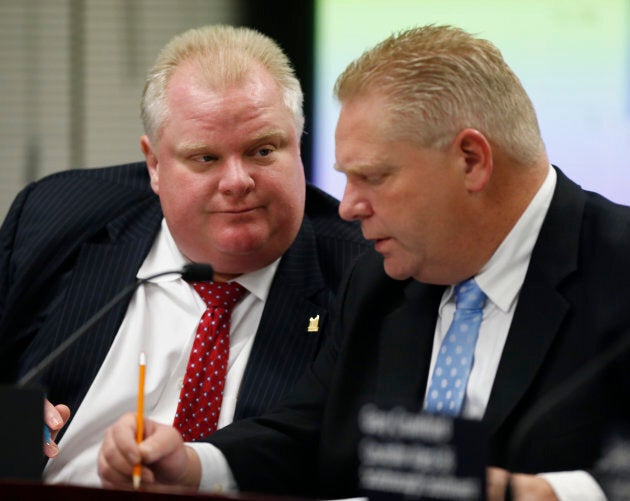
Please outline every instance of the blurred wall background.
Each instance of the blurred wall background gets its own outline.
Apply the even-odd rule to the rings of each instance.
[[[4,218],[11,202],[19,190],[29,182],[50,173],[69,168],[88,168],[142,160],[139,140],[142,130],[139,115],[139,103],[146,73],[163,45],[174,35],[187,29],[211,23],[246,25],[260,30],[276,39],[294,62],[306,94],[305,111],[310,122],[310,83],[312,68],[312,0],[305,0],[282,6],[280,1],[236,0],[0,0],[0,222]],[[310,158],[310,134],[302,147],[306,158]]]

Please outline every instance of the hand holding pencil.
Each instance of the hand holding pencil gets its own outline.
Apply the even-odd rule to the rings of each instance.
[[[63,404],[54,405],[47,399],[44,400],[44,424],[43,451],[45,455],[50,458],[54,458],[59,454],[59,450],[55,441],[59,432],[66,424],[70,418],[71,412],[68,406]]]
[[[99,454],[98,463],[98,472],[104,487],[128,489],[131,481],[134,488],[138,489],[142,483],[143,488],[155,489],[163,486],[176,487],[186,490],[197,491],[201,478],[201,463],[195,450],[185,444],[179,431],[170,424],[160,423],[144,417],[145,374],[147,362],[145,353],[141,353],[139,359],[138,391],[136,412],[129,412],[120,417],[116,422],[106,430]]]

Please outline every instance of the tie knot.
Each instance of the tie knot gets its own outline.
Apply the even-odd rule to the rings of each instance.
[[[231,310],[247,291],[242,286],[235,282],[191,282],[192,285],[208,307],[217,307]]]
[[[486,299],[486,295],[479,287],[472,278],[455,285],[455,291],[456,309],[481,310],[483,307]]]

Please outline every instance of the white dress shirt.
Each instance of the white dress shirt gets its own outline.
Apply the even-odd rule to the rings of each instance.
[[[82,403],[59,444],[59,455],[47,463],[43,476],[45,483],[66,483],[93,486],[101,486],[97,471],[97,457],[105,429],[126,412],[135,412],[138,387],[138,360],[140,352],[145,352],[147,361],[145,387],[145,417],[162,423],[172,424],[177,407],[180,390],[197,326],[206,306],[194,289],[177,274],[155,278],[139,287],[132,299],[116,337]],[[279,260],[260,270],[239,276],[236,281],[249,291],[232,311],[230,333],[230,352],[225,390],[218,424],[219,428],[232,422],[239,388],[267,297]],[[151,250],[137,273],[139,279],[162,271],[180,269],[189,262],[177,248],[164,220],[161,229]]]

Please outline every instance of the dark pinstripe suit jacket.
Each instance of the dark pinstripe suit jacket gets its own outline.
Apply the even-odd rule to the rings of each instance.
[[[135,280],[136,273],[152,245],[162,219],[159,201],[150,188],[145,163],[136,163],[99,169],[75,170],[55,174],[28,186],[17,196],[0,231],[0,379],[5,382],[15,381],[51,351],[126,285]],[[308,186],[305,217],[296,240],[283,257],[274,278],[242,384],[235,418],[257,415],[272,406],[291,386],[315,355],[329,330],[331,305],[343,272],[367,246],[356,225],[343,222],[337,215],[337,201],[313,186]],[[124,300],[61,357],[41,379],[52,402],[67,404],[76,411],[96,374],[122,322],[128,303]],[[308,319],[320,315],[319,333],[307,333]]]

